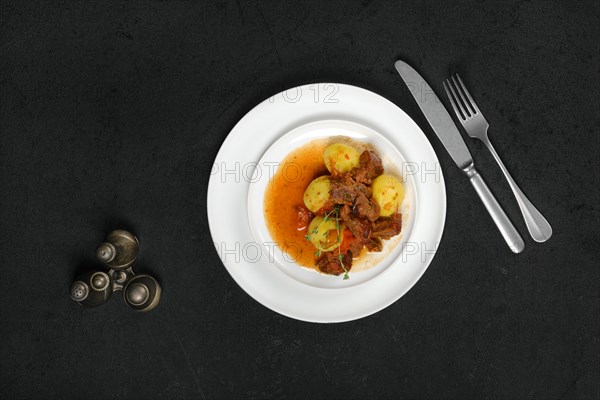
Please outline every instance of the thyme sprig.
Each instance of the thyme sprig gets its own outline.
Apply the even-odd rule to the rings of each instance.
[[[345,266],[343,262],[343,256],[341,252],[341,232],[339,220],[339,205],[335,207],[336,228],[337,230],[337,242],[339,243],[338,250],[338,259],[340,262],[341,266],[345,273],[343,279],[345,280],[349,279],[349,272],[347,268]]]
[[[341,252],[341,241],[342,243],[341,228],[339,214],[340,209],[340,205],[336,205],[333,209],[324,216],[323,219],[315,229],[311,232],[305,236],[306,240],[310,241],[312,235],[318,233],[320,227],[322,223],[330,220],[333,214],[334,215],[337,234],[338,255],[338,259],[342,268],[345,272],[343,278],[345,280],[349,279],[349,271],[344,264],[343,259],[343,255]],[[318,257],[322,254],[323,249],[319,246],[317,251],[315,252],[315,256]],[[328,232],[327,231],[323,233],[323,236],[327,236]]]
[[[323,219],[315,229],[306,235],[305,234],[305,238],[308,242],[309,241],[311,240],[311,236],[318,233],[319,229],[323,222],[329,221],[331,214],[332,214],[338,210],[339,210],[339,206],[336,206],[336,207],[325,215]],[[326,235],[327,232],[324,232],[323,236],[327,236]],[[336,219],[337,217],[337,212],[336,214]]]

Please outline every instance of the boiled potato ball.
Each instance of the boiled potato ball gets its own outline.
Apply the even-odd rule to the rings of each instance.
[[[404,198],[404,189],[402,184],[396,177],[387,174],[383,174],[374,179],[372,183],[372,196],[380,208],[380,216],[389,216],[395,213],[402,202]]]
[[[303,196],[304,202],[306,206],[311,212],[315,213],[325,205],[329,199],[330,184],[330,180],[329,176],[322,176],[313,180],[309,185],[305,191]]]
[[[335,143],[326,147],[324,151],[324,161],[327,168],[332,173],[334,169],[341,173],[349,172],[350,171],[359,164],[360,153],[352,147],[341,143]]]
[[[308,229],[311,243],[320,251],[331,251],[339,247],[342,241],[338,241],[338,234],[335,220],[333,219],[323,220],[325,219],[317,215],[311,222]],[[345,228],[342,224],[339,228],[342,233]]]

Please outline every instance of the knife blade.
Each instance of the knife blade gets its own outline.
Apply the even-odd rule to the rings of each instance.
[[[446,109],[437,96],[420,74],[405,62],[398,60],[395,64],[396,69],[408,87],[427,120],[442,143],[456,164],[462,169],[468,168],[473,162],[472,157],[463,139]]]
[[[524,248],[524,241],[497,201],[481,176],[475,168],[473,159],[463,139],[446,109],[437,96],[421,75],[405,62],[398,60],[395,64],[396,69],[404,81],[430,125],[458,167],[464,171],[511,250],[515,253],[520,253]]]

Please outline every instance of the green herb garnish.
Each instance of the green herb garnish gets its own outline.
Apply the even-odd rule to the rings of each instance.
[[[342,240],[340,220],[339,217],[340,205],[336,205],[333,210],[332,210],[326,214],[315,230],[304,236],[306,240],[310,241],[312,235],[318,233],[320,227],[322,223],[330,220],[333,214],[335,221],[337,235],[338,255],[338,259],[345,273],[344,274],[343,279],[345,280],[349,279],[349,272],[343,262],[343,255],[341,252],[341,244]],[[320,257],[323,251],[328,251],[319,247],[315,254],[316,257]],[[328,232],[324,232],[322,236],[327,238]],[[319,240],[319,245],[321,242]]]

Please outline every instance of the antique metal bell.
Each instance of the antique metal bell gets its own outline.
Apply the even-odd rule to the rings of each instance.
[[[137,258],[139,250],[139,242],[133,234],[124,230],[116,230],[109,233],[106,239],[96,250],[96,258],[110,269],[108,273],[97,271],[86,272],[75,279],[71,286],[70,293],[72,299],[82,306],[93,307],[106,303],[115,291],[122,290],[125,303],[135,310],[145,312],[153,309],[159,304],[161,293],[161,287],[154,277],[143,274],[137,275],[133,272],[132,267]]]

